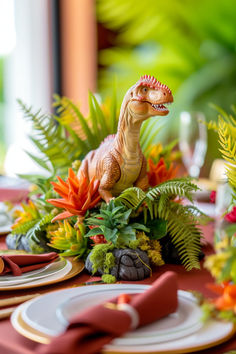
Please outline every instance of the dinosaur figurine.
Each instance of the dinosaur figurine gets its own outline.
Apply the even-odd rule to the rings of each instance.
[[[84,159],[78,172],[78,178],[82,173],[90,180],[94,177],[100,181],[99,192],[101,196],[107,203],[113,198],[118,195],[124,190],[134,185],[144,190],[148,189],[148,180],[146,170],[146,160],[141,150],[139,142],[141,123],[152,116],[166,116],[169,112],[165,105],[173,102],[173,97],[170,89],[165,85],[161,84],[158,80],[153,77],[145,75],[141,77],[139,81],[127,91],[122,104],[119,119],[117,135],[109,135],[100,145],[97,149],[88,153]]]

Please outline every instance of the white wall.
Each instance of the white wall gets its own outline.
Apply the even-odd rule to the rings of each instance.
[[[51,110],[52,88],[52,71],[51,48],[50,8],[49,4],[50,0],[14,0],[15,12],[16,45],[7,62],[5,81],[5,87],[7,106],[6,118],[7,117],[6,131],[8,150],[4,167],[6,174],[11,175],[18,173],[38,173],[40,169],[27,156],[23,150],[29,150],[32,152],[33,148],[26,134],[30,131],[30,125],[24,118],[15,99],[19,98],[28,105],[33,106],[36,112],[40,107],[45,113]]]

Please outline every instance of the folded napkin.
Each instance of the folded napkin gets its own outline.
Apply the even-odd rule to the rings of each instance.
[[[35,255],[27,254],[20,254],[12,255],[6,254],[0,256],[0,276],[7,274],[12,274],[16,276],[18,276],[25,272],[26,272],[38,269],[43,267],[49,264],[58,258],[58,254],[55,252],[50,252],[52,253],[39,254]]]
[[[177,295],[177,275],[172,272],[167,272],[156,280],[148,290],[142,293],[129,296],[129,303],[125,303],[119,304],[119,300],[121,296],[101,305],[95,306],[75,316],[72,320],[66,331],[61,335],[53,339],[51,343],[47,345],[43,345],[39,346],[36,352],[40,354],[86,354],[99,353],[103,346],[111,341],[115,338],[121,336],[127,332],[136,328],[153,322],[173,312],[175,312],[178,304]]]

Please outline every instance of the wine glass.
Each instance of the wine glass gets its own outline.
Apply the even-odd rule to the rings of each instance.
[[[204,162],[207,149],[207,131],[205,123],[205,118],[202,112],[189,112],[185,111],[180,113],[179,139],[179,147],[182,154],[182,159],[185,166],[187,170],[189,175],[194,178],[198,178],[200,173],[200,169]]]

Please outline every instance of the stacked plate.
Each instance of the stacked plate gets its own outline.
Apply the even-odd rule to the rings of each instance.
[[[7,211],[7,207],[4,203],[0,202],[0,235],[3,234],[5,234],[11,231],[11,227],[13,222],[12,217],[12,213]]]
[[[223,323],[213,320],[204,325],[201,321],[202,313],[194,298],[190,293],[183,291],[178,291],[178,297],[179,305],[176,312],[156,322],[128,333],[124,336],[116,339],[104,348],[104,352],[121,353],[183,353],[192,351],[196,351],[210,347],[224,341],[234,334],[234,329],[232,323]],[[49,343],[51,339],[64,331],[71,318],[77,313],[83,311],[87,308],[104,302],[122,293],[140,293],[146,290],[149,286],[136,284],[117,284],[113,285],[98,285],[68,289],[44,295],[19,306],[13,314],[11,320],[15,329],[23,335],[38,342],[45,343]]]
[[[83,262],[74,262],[67,259],[63,259],[59,258],[59,259],[42,268],[32,271],[26,272],[19,276],[8,275],[0,276],[0,291],[13,290],[24,289],[41,286],[47,285],[58,282],[63,280],[68,279],[82,271],[83,267]]]

